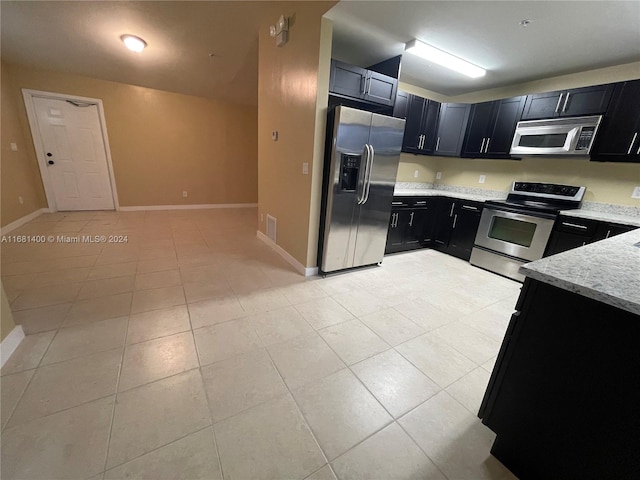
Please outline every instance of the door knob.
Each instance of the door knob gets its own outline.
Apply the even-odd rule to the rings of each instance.
[[[52,155],[52,153],[48,152],[46,154],[47,157],[51,157]]]
[[[48,160],[48,162],[46,162],[50,165],[53,165],[55,162],[52,160]]]

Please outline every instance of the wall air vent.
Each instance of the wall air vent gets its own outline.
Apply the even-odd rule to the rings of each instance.
[[[272,240],[275,244],[276,242],[277,219],[271,215],[267,214],[266,234],[268,238]]]

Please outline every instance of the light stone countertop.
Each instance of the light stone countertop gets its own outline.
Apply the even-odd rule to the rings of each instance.
[[[586,209],[578,209],[576,210],[571,210],[561,211],[560,214],[565,216],[611,222],[619,224],[634,226],[640,227],[640,217],[628,215],[621,215],[621,214],[590,210]]]
[[[640,315],[640,228],[632,231],[523,265],[520,269],[521,273],[531,278]]]

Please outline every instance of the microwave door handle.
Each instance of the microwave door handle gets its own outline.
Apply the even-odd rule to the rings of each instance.
[[[571,151],[575,149],[577,145],[579,138],[579,134],[581,130],[581,127],[576,127],[571,129],[567,133],[567,139],[564,145],[563,150],[567,151]]]

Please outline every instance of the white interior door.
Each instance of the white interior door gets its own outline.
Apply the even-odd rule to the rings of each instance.
[[[40,138],[45,156],[46,165],[50,186],[54,193],[57,210],[67,211],[74,210],[105,210],[114,209],[113,195],[97,104],[34,97],[33,100]]]

